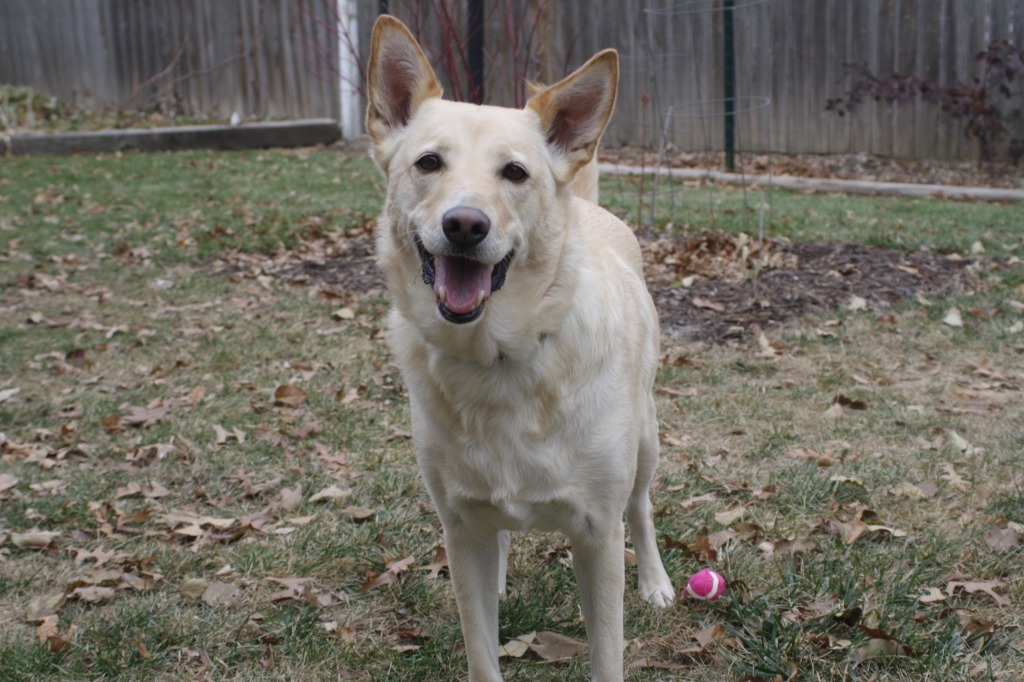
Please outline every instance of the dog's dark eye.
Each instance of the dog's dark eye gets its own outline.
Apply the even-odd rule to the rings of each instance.
[[[427,153],[420,157],[415,163],[416,167],[425,172],[434,172],[440,170],[443,165],[441,159],[437,154],[431,153]]]
[[[524,181],[528,178],[528,174],[525,168],[521,165],[512,161],[502,169],[502,176],[509,181],[516,183],[520,183]]]

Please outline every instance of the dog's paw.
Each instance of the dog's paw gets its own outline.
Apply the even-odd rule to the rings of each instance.
[[[659,581],[651,584],[642,584],[639,586],[641,595],[646,601],[655,607],[660,608],[667,608],[672,604],[675,598],[675,592],[670,581],[666,578],[663,582]]]

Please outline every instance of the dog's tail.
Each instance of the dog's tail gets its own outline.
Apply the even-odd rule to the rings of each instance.
[[[570,184],[570,189],[575,196],[597,204],[599,196],[598,180],[599,176],[596,152],[594,157],[586,164],[579,169]]]

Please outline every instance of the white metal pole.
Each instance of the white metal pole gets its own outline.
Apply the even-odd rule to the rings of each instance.
[[[360,71],[358,62],[359,52],[358,13],[357,0],[337,0],[340,108],[342,138],[350,140],[362,135],[362,106],[359,90]]]

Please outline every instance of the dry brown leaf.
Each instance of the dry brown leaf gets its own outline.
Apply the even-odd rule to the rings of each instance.
[[[722,304],[700,297],[694,297],[691,302],[695,307],[716,312],[724,312],[725,308]]]
[[[499,648],[498,658],[521,658],[530,649],[529,645],[532,644],[536,637],[537,632],[532,632],[517,637],[511,640]]]
[[[715,514],[714,518],[717,524],[727,527],[740,520],[746,514],[746,508],[741,506],[734,509],[721,512]]]
[[[945,324],[949,326],[959,328],[964,326],[961,313],[957,307],[951,307],[946,313],[942,321]]]
[[[817,549],[816,544],[809,538],[801,537],[792,538],[781,540],[776,543],[762,543],[761,548],[765,545],[772,545],[771,550],[765,553],[776,556],[797,556]]]
[[[859,664],[865,661],[875,659],[882,659],[902,656],[907,655],[907,648],[896,641],[891,639],[887,639],[875,638],[870,640],[865,644],[853,651],[851,655],[854,664]]]
[[[141,495],[142,489],[141,485],[135,482],[129,482],[128,485],[117,488],[115,491],[114,499],[120,499],[137,495]]]
[[[201,385],[196,386],[187,394],[186,399],[189,404],[195,406],[202,402],[205,396],[205,388]]]
[[[679,504],[682,509],[690,509],[698,504],[715,501],[718,497],[713,493],[707,493],[702,495],[691,497]]]
[[[943,601],[947,599],[947,596],[941,592],[942,591],[935,587],[929,587],[926,594],[920,597],[919,600],[923,603],[933,603]]]
[[[271,602],[296,601],[310,603],[315,602],[315,597],[314,592],[309,584],[314,579],[310,578],[285,578],[269,577],[268,580],[275,582],[281,585],[282,589],[268,596]]]
[[[838,394],[833,398],[833,403],[854,410],[862,411],[868,409],[868,404],[862,400],[850,398],[842,394]]]
[[[998,605],[1003,606],[1010,603],[1009,599],[995,592],[995,589],[1005,587],[1005,583],[997,580],[976,582],[966,582],[952,581],[947,584],[946,589],[947,595],[953,596],[957,589],[962,589],[968,593],[973,594],[977,592],[982,592],[990,596]]]
[[[790,450],[787,454],[791,457],[808,460],[822,467],[827,467],[834,464],[835,460],[830,450],[823,453],[819,453],[809,448],[801,447]]]
[[[143,497],[149,500],[156,500],[170,495],[170,491],[158,482],[153,481],[148,485],[142,486],[142,493]]]
[[[22,549],[44,550],[50,548],[61,533],[56,531],[46,531],[33,530],[23,533],[12,533],[10,537],[15,547]]]
[[[19,479],[12,475],[7,473],[0,473],[0,494],[1,494],[14,487],[19,483]]]
[[[281,492],[280,503],[281,508],[287,512],[291,512],[298,508],[302,501],[302,485],[298,484],[295,488],[282,488]]]
[[[351,496],[353,491],[348,488],[341,488],[333,484],[308,498],[310,502],[318,502],[324,500],[333,500],[337,502],[346,499]]]
[[[448,567],[448,561],[445,546],[439,546],[435,551],[434,561],[430,564],[426,566],[420,566],[415,570],[425,570],[429,571],[426,577],[428,579],[435,579],[439,577],[440,571]]]
[[[376,514],[375,510],[363,507],[355,506],[347,506],[337,512],[342,516],[348,517],[354,521],[364,521],[372,517]]]
[[[967,482],[956,472],[952,464],[946,463],[943,467],[945,472],[942,476],[952,487],[960,492],[967,492],[968,488]]]
[[[862,297],[856,295],[852,295],[846,305],[847,310],[852,311],[859,311],[867,309],[867,300]]]
[[[179,593],[184,596],[194,600],[200,600],[211,582],[203,578],[186,578],[182,583],[179,589]]]
[[[41,620],[36,629],[36,637],[40,643],[45,643],[49,640],[59,635],[58,631],[59,617],[56,615],[49,615]]]
[[[158,404],[160,405],[143,407],[137,406],[129,406],[122,408],[122,421],[126,424],[143,428],[148,428],[164,420],[170,409],[168,405]]]
[[[989,530],[985,534],[985,541],[989,548],[997,552],[1003,553],[1011,551],[1019,546],[1019,535],[1015,530],[1008,528],[1001,529],[998,528]]]
[[[97,603],[111,599],[116,593],[113,588],[96,585],[80,587],[72,591],[69,596],[90,603]]]
[[[225,606],[233,608],[237,607],[239,602],[240,591],[238,587],[224,582],[216,581],[209,584],[202,593],[201,600],[208,605],[213,606]]]
[[[34,597],[30,599],[25,612],[24,621],[31,623],[38,623],[43,621],[47,617],[52,616],[58,612],[65,602],[66,597],[64,592],[60,591]]]
[[[694,634],[693,638],[699,643],[704,650],[708,650],[711,645],[724,638],[726,634],[725,628],[720,624],[715,624]]]
[[[274,392],[274,404],[294,407],[302,404],[307,399],[308,393],[303,389],[293,385],[286,384],[278,387]]]
[[[904,497],[915,500],[925,499],[926,496],[923,490],[916,485],[908,482],[902,482],[891,488],[890,492],[894,495],[900,497]]]
[[[553,662],[569,660],[582,654],[586,647],[585,643],[554,632],[542,631],[537,633],[534,643],[529,645],[530,650],[548,662]]]
[[[409,556],[402,559],[391,559],[386,557],[385,564],[387,569],[384,573],[378,574],[369,570],[366,571],[367,580],[361,586],[361,592],[367,592],[378,587],[397,583],[397,578],[399,574],[409,569],[414,562],[415,556]]]

